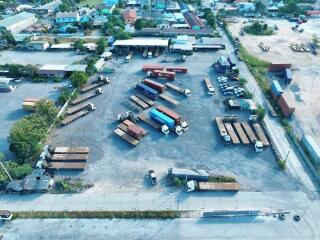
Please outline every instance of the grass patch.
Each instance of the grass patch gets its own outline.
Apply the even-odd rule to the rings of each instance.
[[[185,211],[27,211],[29,212],[23,211],[13,212],[13,219],[26,219],[35,218],[37,219],[56,218],[60,219],[65,218],[83,218],[87,219],[94,218],[117,218],[140,219],[169,219],[180,218]]]
[[[89,5],[90,7],[94,7],[99,4],[103,3],[103,1],[101,0],[84,0],[79,2],[84,6]]]

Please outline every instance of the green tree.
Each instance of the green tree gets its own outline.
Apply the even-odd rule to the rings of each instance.
[[[75,49],[80,51],[81,52],[82,52],[86,51],[86,47],[83,45],[85,44],[84,40],[80,39],[76,41],[75,40],[74,45],[73,43]]]
[[[297,4],[298,2],[295,0],[289,0],[285,6],[279,9],[280,11],[281,12],[287,14],[291,14],[298,15],[301,11]]]
[[[122,30],[118,31],[115,35],[116,39],[121,40],[129,39],[131,38],[131,34]]]
[[[46,99],[42,99],[41,101],[37,102],[35,110],[35,113],[44,118],[47,124],[47,125],[51,125],[55,120],[58,113],[58,109],[57,108],[52,101],[50,101]]]
[[[112,13],[112,15],[119,15],[120,14],[120,10],[117,8],[115,8]]]
[[[259,105],[256,112],[257,116],[260,122],[261,121],[262,121],[265,116],[266,113],[264,108],[260,105]]]
[[[137,19],[134,25],[135,29],[137,30],[141,30],[143,28],[151,28],[156,27],[156,23],[152,20],[141,19]]]
[[[73,86],[77,88],[80,88],[87,82],[88,78],[88,77],[84,72],[76,71],[75,72],[74,71],[70,77],[71,82]]]
[[[96,52],[99,56],[100,55],[104,52],[106,47],[107,47],[107,43],[105,38],[101,38],[97,41],[97,45]]]

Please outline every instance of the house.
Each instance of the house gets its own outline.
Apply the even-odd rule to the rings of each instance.
[[[178,2],[177,1],[173,1],[169,0],[167,2],[166,8],[166,12],[170,12],[174,13],[176,12],[180,12],[180,6]]]
[[[136,11],[135,9],[127,9],[123,12],[123,16],[125,23],[130,24],[134,24],[137,18]]]
[[[45,51],[46,50],[49,48],[49,43],[45,41],[31,41],[26,43],[25,43],[24,47],[29,50]]]
[[[86,65],[80,64],[71,65],[57,64],[45,64],[47,65],[43,65],[38,71],[38,75],[42,77],[49,77],[47,78],[56,77],[63,78],[68,74],[70,74],[75,71],[80,71],[85,72],[86,68]]]
[[[193,13],[191,12],[184,12],[183,15],[185,19],[185,20],[190,27],[192,29],[193,29],[197,30],[205,27],[204,23],[202,22],[200,18]]]
[[[12,33],[18,33],[23,30],[29,27],[37,22],[37,18],[36,18],[35,14],[24,12],[22,12],[17,14],[6,18],[2,20],[0,20],[0,28],[6,29]]]
[[[43,16],[47,16],[53,14],[56,9],[62,4],[62,1],[60,0],[55,0],[53,1],[48,3],[41,6],[35,8],[34,11],[35,13]]]
[[[57,24],[74,23],[78,23],[80,21],[80,17],[78,12],[59,12],[58,14],[57,12],[55,19]]]

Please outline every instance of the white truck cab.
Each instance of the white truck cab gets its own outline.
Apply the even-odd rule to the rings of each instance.
[[[177,125],[175,129],[176,134],[180,136],[183,132],[183,130],[181,126],[179,125]]]
[[[167,125],[163,125],[161,128],[161,130],[165,135],[169,134],[170,131],[168,126]]]
[[[213,95],[215,93],[215,89],[213,87],[209,87],[208,90],[208,95]]]
[[[181,126],[183,130],[183,131],[187,131],[189,127],[188,126],[187,122],[183,122],[182,121]]]
[[[255,150],[258,154],[258,152],[262,152],[263,150],[263,145],[261,141],[257,141],[255,144]]]
[[[94,104],[90,103],[88,104],[88,108],[90,111],[94,111],[96,108],[96,106]]]
[[[103,92],[102,88],[98,88],[95,90],[96,94],[102,94]]]
[[[185,89],[184,93],[185,95],[185,96],[189,97],[191,94],[191,90],[189,89]]]

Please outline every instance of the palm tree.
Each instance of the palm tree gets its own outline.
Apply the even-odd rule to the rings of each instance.
[[[263,1],[259,0],[255,0],[254,2],[255,6],[255,11],[263,16],[267,14],[267,8],[265,4],[264,5]]]

